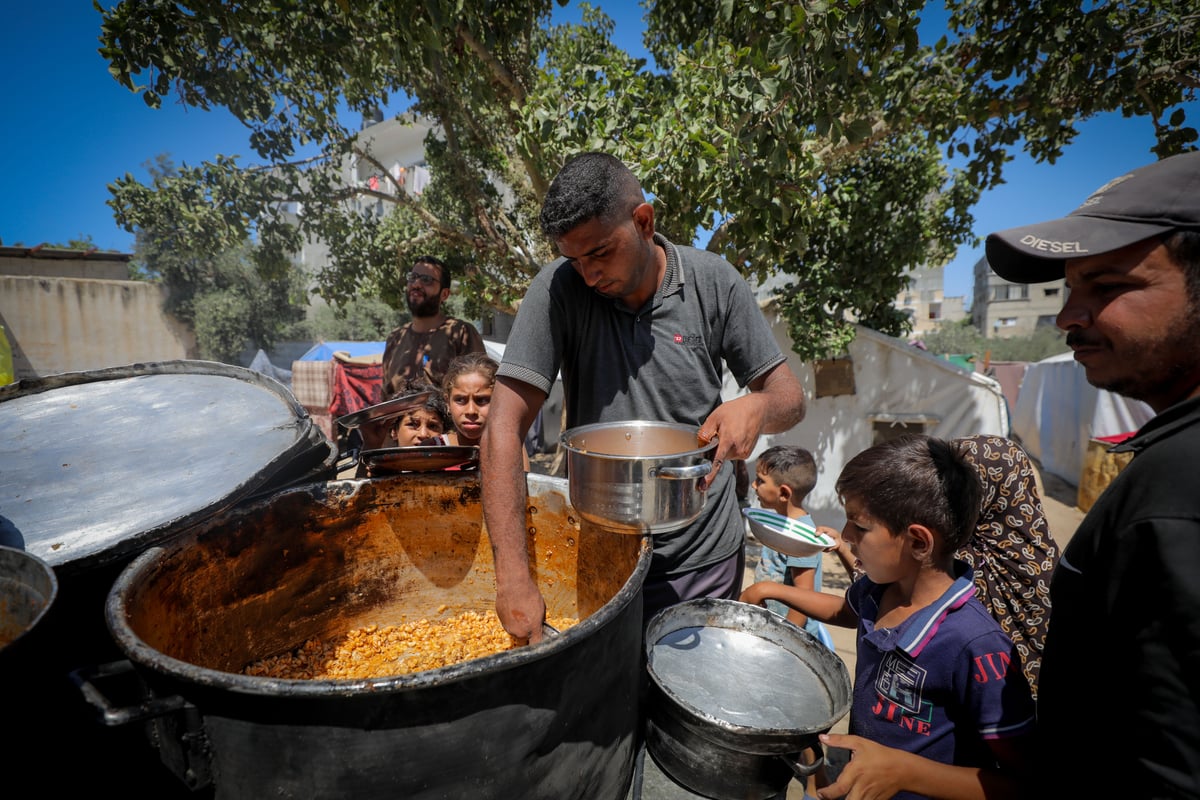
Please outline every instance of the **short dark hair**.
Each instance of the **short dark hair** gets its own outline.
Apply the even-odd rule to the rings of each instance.
[[[794,494],[797,502],[802,501],[815,488],[817,476],[815,459],[811,452],[801,447],[780,445],[768,448],[758,458],[755,466],[756,472],[768,475],[779,485],[788,487]]]
[[[591,152],[578,155],[567,161],[549,187],[540,214],[540,223],[544,234],[554,241],[582,224],[598,218],[606,220],[615,219],[629,213],[645,199],[638,179],[622,161],[606,153]]]
[[[1182,269],[1189,299],[1194,309],[1200,312],[1200,231],[1178,229],[1162,236],[1163,244],[1169,256]]]
[[[982,487],[975,469],[967,459],[962,445],[922,434],[907,434],[867,448],[847,462],[836,483],[836,489],[843,503],[849,498],[862,504],[869,515],[880,521],[895,535],[902,533],[910,524],[921,524],[939,536],[938,555],[953,552],[966,542],[974,532],[982,500]]]
[[[452,275],[450,266],[438,258],[431,255],[422,255],[413,260],[413,265],[422,264],[428,264],[436,267],[440,270],[441,276],[439,289],[451,288]]]

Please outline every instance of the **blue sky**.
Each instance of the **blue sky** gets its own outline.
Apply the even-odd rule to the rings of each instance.
[[[127,172],[146,180],[145,164],[164,152],[177,163],[197,164],[220,153],[254,161],[246,130],[226,111],[207,113],[183,107],[169,97],[162,109],[152,110],[108,75],[106,61],[97,53],[100,17],[87,0],[43,0],[9,5],[0,35],[0,107],[5,110],[0,132],[0,240],[6,246],[62,243],[89,235],[99,248],[131,252],[134,237],[117,227],[109,207],[107,185]],[[1066,214],[1111,177],[1152,160],[1153,128],[1147,119],[1124,119],[1115,114],[1089,121],[1056,165],[1038,164],[1020,154],[1005,169],[1006,184],[988,192],[975,209],[976,235]],[[982,247],[963,247],[945,270],[945,295],[963,295],[970,302],[973,264],[982,256]],[[641,11],[632,0],[597,3],[617,21],[617,38],[628,50],[640,45]],[[1190,118],[1200,123],[1200,101],[1189,105]]]

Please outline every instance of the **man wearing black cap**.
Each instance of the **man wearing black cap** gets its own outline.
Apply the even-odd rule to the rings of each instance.
[[[1052,612],[1041,670],[1038,703],[1039,726],[1047,744],[1055,748],[1053,767],[1040,773],[1052,784],[1046,796],[1165,798],[1200,797],[1200,151],[1160,160],[1107,182],[1066,218],[990,234],[986,244],[987,259],[996,273],[1010,281],[1033,284],[1065,277],[1070,292],[1056,320],[1091,384],[1148,403],[1157,415],[1114,451],[1132,451],[1136,456],[1093,505],[1064,551],[1051,583]]]

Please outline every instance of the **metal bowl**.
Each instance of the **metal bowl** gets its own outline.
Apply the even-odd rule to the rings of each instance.
[[[58,580],[52,568],[40,558],[17,548],[0,545],[0,651],[14,644],[37,625],[46,615],[58,595]]]
[[[742,512],[748,523],[751,531],[759,542],[777,552],[794,557],[808,557],[824,551],[835,544],[831,538],[799,520],[790,518],[773,511],[759,508],[745,508]]]

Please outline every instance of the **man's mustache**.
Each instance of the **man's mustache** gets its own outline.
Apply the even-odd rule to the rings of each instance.
[[[1093,339],[1078,331],[1072,331],[1067,334],[1065,342],[1067,346],[1073,349],[1083,347],[1083,348],[1100,346],[1103,343],[1098,339]]]

